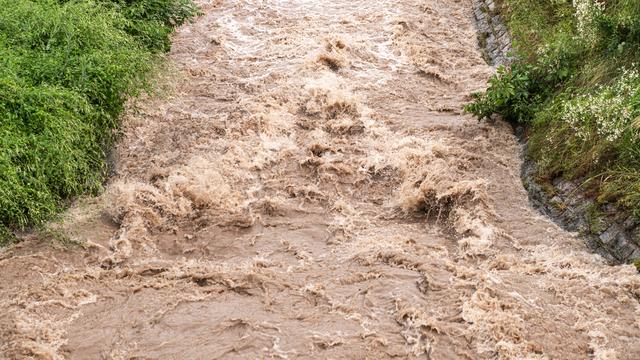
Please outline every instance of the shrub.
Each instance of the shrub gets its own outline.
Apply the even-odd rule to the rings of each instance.
[[[521,68],[513,68],[509,70],[501,66],[497,71],[497,75],[493,76],[489,81],[489,87],[486,92],[472,94],[474,102],[466,106],[465,110],[473,114],[481,119],[486,119],[496,113],[500,113],[507,121],[524,122],[531,118],[535,104],[535,100],[530,88],[531,86],[530,73],[527,67]]]
[[[170,40],[169,36],[175,27],[180,26],[193,16],[197,14],[197,8],[191,0],[103,0],[103,2],[116,8],[128,21],[126,28],[127,32],[133,36],[150,50],[155,51],[168,51],[170,48]]]
[[[474,102],[466,106],[467,111],[483,119],[497,112],[511,122],[525,123],[530,126],[529,156],[538,163],[538,178],[563,177],[582,181],[595,195],[600,202],[615,202],[640,216],[640,122],[640,41],[640,2],[633,0],[575,0],[571,1],[553,0],[528,1],[522,0],[502,0],[508,24],[515,37],[516,60],[509,69],[499,69],[485,92],[474,95]]]
[[[83,193],[99,191],[105,175],[105,153],[113,142],[115,130],[126,99],[148,85],[147,76],[158,62],[157,51],[166,50],[171,29],[195,13],[190,2],[182,0],[100,1],[0,0],[0,234],[7,234],[7,228],[23,228],[46,221],[62,209],[66,200]]]

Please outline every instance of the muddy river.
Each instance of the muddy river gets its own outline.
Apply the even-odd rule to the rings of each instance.
[[[520,148],[508,124],[483,124],[461,111],[471,92],[482,89],[494,70],[484,62],[478,49],[471,0],[200,0],[203,15],[178,31],[158,93],[132,101],[124,119],[123,136],[115,152],[115,173],[101,197],[82,199],[65,214],[63,227],[82,247],[32,237],[0,253],[0,357],[11,359],[375,359],[398,358],[457,359],[640,359],[640,278],[632,266],[611,267],[589,251],[578,236],[564,231],[531,208],[520,178]]]

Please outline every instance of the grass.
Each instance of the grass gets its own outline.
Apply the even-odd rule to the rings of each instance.
[[[589,233],[594,235],[598,235],[602,233],[602,232],[606,230],[604,221],[605,215],[595,204],[590,204],[586,210],[587,220],[589,228]]]
[[[0,141],[0,237],[9,242],[13,230],[36,226],[50,219],[63,209],[70,199],[81,194],[99,192],[106,175],[105,155],[114,142],[125,101],[150,86],[149,76],[161,60],[160,54],[169,49],[171,32],[197,13],[190,0],[95,0],[58,1],[50,0],[0,0]]]
[[[508,121],[525,124],[530,128],[529,148],[528,156],[538,164],[537,178],[549,179],[562,178],[577,182],[601,204],[615,204],[623,210],[640,216],[640,3],[636,0],[610,0],[606,1],[586,0],[567,1],[549,0],[500,0],[499,5],[511,31],[517,60],[508,68],[500,69],[497,75],[491,79],[487,92],[474,94],[474,101],[465,108],[480,118],[488,117],[495,113],[501,114]]]

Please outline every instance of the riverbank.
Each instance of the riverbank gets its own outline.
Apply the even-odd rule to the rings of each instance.
[[[522,176],[525,188],[529,191],[530,198],[535,207],[569,231],[577,232],[583,238],[590,249],[599,254],[613,264],[633,263],[640,258],[640,230],[638,218],[625,209],[621,209],[613,204],[599,205],[580,187],[580,183],[557,178],[550,182],[542,182],[537,176],[537,171],[535,162],[531,160],[525,160],[522,170]]]
[[[635,61],[640,58],[631,44],[640,39],[639,25],[635,21],[640,13],[640,7],[623,1],[615,1],[604,5],[591,0],[563,3],[540,4],[513,0],[479,0],[474,2],[475,16],[478,26],[480,43],[492,64],[511,66],[500,70],[497,76],[490,80],[488,92],[475,96],[475,102],[466,109],[482,118],[494,117],[495,112],[518,128],[526,128],[523,180],[536,206],[568,230],[580,233],[591,248],[613,263],[633,262],[640,257],[639,202],[640,190],[636,178],[638,164],[636,155],[639,148],[637,125],[640,113],[640,79]],[[513,53],[505,55],[498,50],[509,48],[503,43],[496,47],[496,39],[513,40]],[[510,62],[503,61],[510,54]]]
[[[520,176],[519,144],[506,122],[482,123],[462,112],[469,93],[483,88],[494,71],[478,52],[471,0],[333,0],[320,2],[305,0],[200,0],[203,16],[177,30],[168,58],[175,70],[166,96],[140,98],[123,117],[123,135],[115,149],[115,174],[101,197],[76,205],[66,213],[65,229],[85,246],[62,250],[35,237],[0,250],[0,353],[12,359],[180,358],[401,359],[606,359],[633,360],[640,351],[640,329],[638,325],[640,278],[632,266],[609,266],[574,234],[566,232],[531,207]]]
[[[1,0],[0,8],[0,134],[0,245],[12,242],[16,231],[38,227],[64,210],[73,199],[84,194],[96,194],[102,189],[108,170],[106,159],[119,135],[120,118],[127,100],[153,87],[151,78],[163,62],[162,55],[170,49],[170,35],[198,12],[191,0],[143,0],[132,2],[113,0],[93,1]]]

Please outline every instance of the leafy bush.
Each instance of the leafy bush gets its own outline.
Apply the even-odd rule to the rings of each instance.
[[[105,152],[112,143],[125,100],[148,85],[147,76],[158,61],[157,52],[168,49],[170,30],[194,15],[195,7],[185,0],[73,1],[33,0],[0,0],[0,234],[7,234],[6,228],[24,228],[47,220],[62,208],[65,200],[83,193],[99,190],[105,174]]]
[[[103,3],[115,7],[125,18],[129,20],[126,27],[127,32],[132,35],[149,49],[153,51],[168,51],[170,48],[170,41],[169,36],[175,27],[181,25],[197,13],[197,8],[191,0],[103,0]]]
[[[581,180],[600,202],[615,202],[640,216],[640,88],[640,3],[636,0],[542,0],[538,1],[516,0],[502,0],[503,11],[515,39],[516,60],[509,69],[501,69],[490,81],[486,92],[475,94],[473,103],[467,105],[466,110],[482,119],[496,113],[513,122],[524,123],[530,126],[529,156],[538,163],[539,177],[549,179],[560,176],[570,179]]]
[[[492,77],[489,81],[489,87],[487,91],[483,93],[473,93],[474,102],[466,106],[466,110],[481,119],[485,119],[496,113],[500,114],[509,121],[524,122],[531,118],[534,113],[535,100],[531,90],[530,72],[527,67],[507,69],[501,66],[497,71],[497,75]]]

